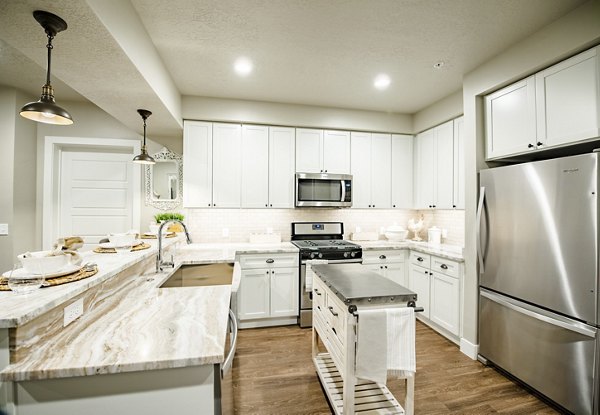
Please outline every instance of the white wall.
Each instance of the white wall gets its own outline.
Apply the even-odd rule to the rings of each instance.
[[[478,192],[478,170],[487,167],[484,157],[483,108],[482,95],[522,78],[565,58],[600,42],[600,1],[593,0],[588,2],[482,65],[464,77],[463,89],[465,137],[466,191],[466,200],[465,223],[466,227],[465,250],[466,273],[465,278],[465,297],[463,314],[465,317],[464,338],[474,344],[478,343],[477,319],[478,315],[478,278],[477,274],[475,237],[476,227],[476,207]]]
[[[416,134],[455,118],[463,114],[463,93],[461,89],[414,114],[413,119],[413,133]]]
[[[412,123],[412,116],[407,114],[388,113],[301,105],[204,97],[184,96],[182,102],[183,119],[228,122],[233,122],[302,127],[309,127],[335,129],[411,134],[413,130]]]

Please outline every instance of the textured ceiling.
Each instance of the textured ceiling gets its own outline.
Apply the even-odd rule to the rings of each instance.
[[[413,113],[460,89],[463,75],[502,51],[585,2],[580,0],[208,0],[130,0],[142,23],[141,34],[150,38],[180,93],[186,95],[244,99],[406,113]],[[44,33],[31,15],[32,10],[41,9],[56,13],[67,21],[70,28],[56,37],[52,70],[57,101],[87,99],[132,129],[142,131],[136,108],[144,107],[153,110],[152,133],[165,136],[181,134],[181,120],[164,105],[164,96],[149,81],[139,60],[124,51],[118,35],[110,31],[90,5],[101,8],[102,0],[0,0],[0,84],[11,85],[37,96],[43,79],[46,62]],[[246,78],[236,77],[232,67],[234,60],[243,54],[254,61],[254,72]],[[388,73],[393,81],[387,91],[377,91],[372,87],[373,78],[380,72]],[[127,0],[107,0],[106,7],[131,7]],[[440,70],[433,69],[433,64],[441,59],[447,64]],[[134,28],[126,24],[119,27]]]
[[[162,0],[131,0],[182,94],[294,103],[408,113],[413,113],[461,88],[463,75],[519,40],[531,34],[583,2],[579,0],[321,0],[276,1],[272,0],[178,0],[176,4]],[[254,74],[240,79],[232,70],[232,62],[243,54],[254,61]],[[389,74],[393,82],[387,91],[381,92],[373,88],[373,79],[380,71]],[[432,65],[441,59],[447,64],[437,71]]]

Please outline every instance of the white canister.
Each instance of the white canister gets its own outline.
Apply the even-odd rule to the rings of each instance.
[[[428,229],[428,242],[431,244],[437,245],[441,244],[441,238],[442,230],[440,229],[435,226]]]

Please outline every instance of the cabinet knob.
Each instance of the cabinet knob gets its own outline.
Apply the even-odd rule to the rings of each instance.
[[[417,261],[422,262],[425,260],[421,257],[417,257]]]
[[[375,205],[371,206],[374,208],[375,208]]]
[[[323,170],[321,168],[320,172],[323,173]]]
[[[445,264],[441,264],[440,267],[445,270],[449,269],[447,268],[449,267]]]
[[[456,208],[457,206],[453,204],[453,206],[452,204],[453,208]]]
[[[314,292],[318,295],[320,296],[323,294],[317,290],[319,289],[314,288]]]
[[[380,254],[379,259],[386,259],[386,255],[381,255]]]
[[[436,205],[432,205],[433,208],[436,208]]]
[[[266,264],[267,263],[271,264],[274,263],[274,260],[270,258],[266,260]]]
[[[543,146],[543,143],[538,141],[536,144],[538,147]]]
[[[396,206],[397,205],[393,205],[394,209]]]
[[[530,143],[528,144],[528,148],[534,148],[534,145]]]
[[[324,170],[325,173],[329,172],[327,171],[329,170]]]
[[[268,207],[268,204],[265,204],[265,207]]]
[[[388,267],[386,266],[383,267],[386,269],[388,269]]]
[[[271,207],[272,207],[272,204],[268,205]]]
[[[211,205],[209,202],[208,204],[209,208]]]

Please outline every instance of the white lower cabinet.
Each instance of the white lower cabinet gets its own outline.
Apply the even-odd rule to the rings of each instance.
[[[406,276],[406,255],[407,251],[404,249],[399,249],[395,250],[367,250],[363,251],[363,266],[393,281],[402,286],[408,287],[408,282]]]
[[[299,288],[298,254],[257,254],[255,255],[241,255],[238,260],[242,269],[240,286],[237,295],[237,315],[241,328],[258,327],[296,323],[298,314]]]
[[[418,314],[420,320],[429,325],[453,341],[457,341],[461,333],[461,319],[460,315],[461,293],[461,281],[463,273],[463,264],[455,261],[433,255],[411,251],[409,261],[409,277],[408,288],[417,293],[417,306],[424,308],[424,312]]]

